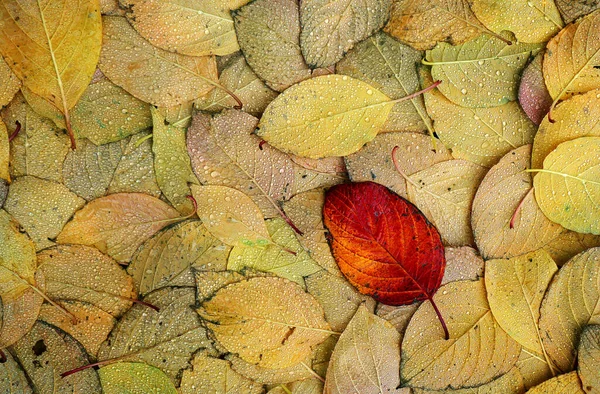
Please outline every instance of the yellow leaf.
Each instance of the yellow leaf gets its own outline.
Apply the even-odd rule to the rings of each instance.
[[[585,392],[595,394],[600,393],[600,325],[591,325],[584,328],[580,340],[578,348],[578,374],[582,382]]]
[[[583,326],[600,323],[600,312],[593,307],[600,302],[600,285],[597,280],[600,274],[600,248],[592,248],[575,256],[561,268],[551,283],[543,301],[540,313],[539,325],[543,345],[549,357],[561,371],[566,372],[572,370],[575,362],[576,349]]]
[[[10,103],[15,95],[21,87],[21,82],[15,74],[11,70],[4,59],[5,58],[0,57],[0,107],[3,107]]]
[[[452,282],[440,288],[434,297],[435,301],[447,323],[450,336],[449,340],[444,340],[444,332],[430,302],[424,302],[414,315],[408,326],[402,344],[401,376],[403,385],[433,390],[439,390],[449,388],[455,389],[480,385],[486,383],[510,370],[516,362],[521,349],[520,345],[508,336],[494,319],[488,304],[483,280],[474,282],[470,281]]]
[[[98,372],[102,385],[102,392],[105,394],[120,394],[124,393],[135,394],[144,394],[154,392],[164,394],[177,394],[178,392],[173,383],[166,374],[157,368],[143,363],[138,363],[122,362],[100,367]]]
[[[580,17],[588,14],[599,8],[600,3],[596,1],[582,0],[556,0],[556,4],[560,12],[565,23],[570,23]]]
[[[485,270],[485,281],[490,308],[497,322],[513,339],[545,361],[549,365],[551,370],[555,369],[547,356],[541,340],[538,324],[542,299],[551,280],[558,268],[548,253],[543,250],[540,250],[506,260],[499,259],[486,261]]]
[[[600,157],[598,153],[600,149],[600,137],[581,137],[561,144],[545,158],[543,169],[537,169],[531,170],[539,173],[534,178],[535,195],[540,208],[549,219],[571,230],[579,232],[600,235],[600,206],[596,203],[600,197]]]
[[[303,54],[308,63],[312,68],[327,67],[334,64],[342,58],[344,54],[358,42],[368,37],[383,27],[388,18],[391,0],[303,0],[300,4],[300,17],[302,28],[300,39]]]
[[[119,193],[96,199],[89,203],[74,215],[73,219],[65,226],[62,232],[58,235],[57,242],[63,244],[73,243],[93,246],[120,262],[129,261],[136,250],[145,240],[164,227],[178,221],[178,212],[167,204],[158,199],[145,194],[137,193]]]
[[[528,389],[541,383],[553,377],[553,374],[549,367],[549,365],[543,357],[541,357],[526,349],[522,348],[519,358],[515,367],[522,376],[525,388]]]
[[[189,1],[183,0],[121,0],[121,5],[127,8],[126,16],[138,33],[156,47],[169,51],[191,56],[217,55],[222,56],[235,52],[239,49],[234,28],[234,24],[230,14],[229,4],[224,1],[202,0]],[[172,28],[177,25],[177,29]]]
[[[31,330],[38,317],[44,299],[32,286],[27,289],[24,289],[23,293],[15,298],[8,294],[2,295],[2,304],[0,310],[0,320],[1,324],[0,333],[0,347],[5,348],[12,345],[18,341]]]
[[[455,281],[468,280],[474,281],[479,279],[484,276],[484,259],[479,255],[477,250],[467,246],[463,246],[461,247],[446,247],[445,250],[446,266],[444,271],[444,275],[442,279],[442,285]]]
[[[562,30],[548,43],[543,62],[543,72],[546,85],[551,96],[554,100],[554,104],[575,94],[583,93],[600,87],[598,80],[600,76],[600,71],[594,67],[600,60],[600,42],[598,25],[600,18],[600,11],[596,11],[569,25]]]
[[[419,389],[413,389],[412,394],[481,394],[495,394],[499,393],[506,394],[522,394],[525,390],[523,382],[523,378],[520,373],[516,368],[512,368],[509,372],[490,382],[476,387],[453,390],[452,389],[435,391]]]
[[[268,105],[260,121],[257,135],[264,139],[276,148],[289,153],[312,158],[319,158],[331,156],[345,156],[355,152],[375,137],[385,122],[395,102],[381,92],[364,82],[346,76],[328,75],[313,78],[299,83],[289,88]]]
[[[584,392],[581,387],[581,383],[576,371],[557,376],[544,382],[539,385],[534,387],[527,392],[527,394],[583,394]]]
[[[247,362],[266,368],[274,369],[285,368],[300,363],[311,353],[313,347],[324,341],[332,332],[323,317],[323,310],[313,297],[305,293],[299,285],[285,279],[273,277],[267,278],[256,277],[222,287],[211,299],[203,302],[198,312],[218,341],[229,351],[237,354]]]
[[[77,102],[89,83],[95,71],[99,58],[102,41],[102,23],[99,0],[69,0],[65,2],[48,0],[23,3],[17,0],[5,0],[0,10],[0,51],[13,71],[23,82],[24,86],[45,99],[62,112],[74,146],[74,141],[70,127],[69,111]]]
[[[104,28],[103,45],[99,68],[111,81],[139,99],[159,107],[172,107],[200,97],[212,90],[216,85],[217,75],[214,57],[194,57],[171,53],[153,46],[141,37],[128,22],[125,18],[109,16],[103,18]]]
[[[454,45],[463,43],[477,36],[482,32],[487,30],[475,16],[470,7],[470,0],[459,0],[450,2],[443,0],[407,0],[403,1],[395,0],[392,6],[390,19],[384,30],[401,41],[406,43],[419,50],[424,50],[432,48],[440,41],[446,41]]]
[[[558,10],[553,0],[504,0],[500,1],[492,0],[474,0],[472,4],[472,9],[478,19],[487,27],[496,33],[500,33],[504,30],[508,30],[514,33],[518,41],[528,43],[541,43],[546,42],[558,32],[564,25]]]
[[[9,183],[11,178],[9,171],[10,149],[8,131],[4,122],[0,120],[0,178]]]
[[[331,394],[343,394],[350,393],[371,394],[389,392],[395,392],[400,383],[399,369],[400,357],[400,335],[391,324],[368,311],[365,306],[360,306],[337,342],[328,367],[324,393]]]
[[[263,247],[273,243],[265,224],[263,215],[257,205],[247,196],[238,190],[223,186],[207,186],[191,185],[191,191],[197,203],[197,212],[198,216],[211,234],[226,244],[233,246],[252,247],[256,246]]]
[[[25,373],[11,354],[5,351],[5,360],[0,366],[0,375],[3,381],[7,382],[9,393],[20,394],[18,393],[28,394],[33,392],[29,382],[26,377]]]

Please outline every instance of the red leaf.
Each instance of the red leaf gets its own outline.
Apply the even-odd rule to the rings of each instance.
[[[362,293],[373,297],[384,304],[395,305],[403,305],[426,299],[430,300],[440,286],[446,264],[443,246],[439,232],[415,206],[383,186],[372,182],[337,185],[327,193],[323,212],[325,224],[333,236],[332,248],[335,259],[343,274]]]

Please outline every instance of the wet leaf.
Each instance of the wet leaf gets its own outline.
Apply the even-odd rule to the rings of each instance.
[[[597,393],[600,389],[600,377],[598,373],[600,366],[600,325],[591,325],[584,328],[581,336],[578,348],[578,367],[577,371],[582,383],[584,391],[590,393]]]
[[[455,281],[466,280],[470,280],[474,281],[479,279],[484,276],[484,260],[479,254],[477,250],[467,246],[461,247],[446,247],[445,250],[446,266],[443,278],[442,279],[442,285]]]
[[[522,71],[530,57],[540,51],[541,45],[517,43],[509,44],[497,37],[484,34],[461,45],[454,46],[441,42],[433,49],[426,52],[426,64],[432,66],[431,73],[434,79],[442,81],[438,89],[451,101],[459,105],[467,107],[495,107],[517,99],[518,83]],[[511,39],[510,33],[502,36],[507,41]]]
[[[9,137],[7,129],[5,124],[0,120],[0,180],[3,180],[10,183],[9,163],[10,159],[10,152]]]
[[[11,185],[4,208],[12,215],[27,232],[35,244],[38,250],[54,245],[53,241],[59,234],[73,213],[84,205],[85,201],[71,192],[62,184],[30,176],[18,177]]]
[[[525,68],[521,76],[518,95],[519,103],[529,118],[534,124],[539,125],[551,108],[552,103],[552,99],[546,87],[543,77],[542,64],[544,52],[540,52],[535,57]]]
[[[274,244],[267,245],[265,248],[252,248],[236,246],[230,252],[226,269],[240,271],[247,267],[262,271],[270,272],[276,275],[293,281],[304,287],[304,277],[308,276],[323,269],[308,255],[296,238],[294,230],[281,218],[266,220],[267,229]],[[294,254],[290,253],[291,250]]]
[[[422,60],[422,54],[412,48],[401,43],[381,31],[358,44],[336,65],[336,72],[356,78],[368,83],[393,99],[398,99],[420,90],[420,86],[416,66]],[[386,123],[382,126],[383,130],[390,130],[419,132],[431,129],[431,122],[424,105],[422,95],[408,101],[400,102],[393,107]]]
[[[390,19],[384,30],[388,33],[418,50],[432,49],[440,41],[447,41],[454,45],[459,45],[477,36],[486,29],[471,11],[469,0],[460,0],[449,2],[442,0],[409,0],[401,1],[395,0],[392,5]]]
[[[412,304],[400,306],[393,306],[381,304],[378,304],[375,313],[380,317],[390,322],[401,335],[401,340],[412,317],[422,302],[417,302]]]
[[[565,23],[570,23],[580,17],[588,14],[592,12],[600,7],[600,2],[597,0],[556,0],[556,5]]]
[[[125,393],[136,394],[143,394],[152,392],[168,394],[177,394],[177,390],[168,376],[159,369],[143,363],[135,363],[123,362],[101,367],[98,372],[102,385],[103,393],[108,394],[120,394]]]
[[[408,177],[407,193],[408,197],[438,229],[446,246],[463,246],[474,245],[471,227],[470,212],[475,193],[486,172],[485,168],[464,160],[450,160],[435,164]]]
[[[132,276],[140,294],[146,294],[155,289],[170,286],[195,286],[193,269],[206,270],[226,270],[227,259],[231,248],[223,244],[209,233],[200,221],[185,221],[158,233],[139,247],[127,269],[128,273]]]
[[[24,86],[45,99],[63,113],[69,129],[69,110],[74,107],[89,83],[95,71],[100,54],[101,44],[102,23],[98,0],[73,1],[68,3],[47,1],[22,3],[17,0],[7,0],[0,11],[0,29],[3,33],[0,39],[0,51],[10,68],[23,82]],[[69,130],[72,139],[72,147],[74,147],[73,133]]]
[[[98,360],[108,360],[117,358],[121,361],[142,362],[160,369],[176,382],[180,371],[189,366],[189,361],[193,353],[199,349],[210,348],[211,344],[206,335],[206,331],[201,325],[200,320],[192,308],[195,302],[195,292],[193,288],[188,287],[168,288],[156,290],[143,299],[159,308],[161,312],[157,312],[142,305],[134,305],[122,318],[111,333],[107,341],[101,346],[98,356]]]
[[[247,362],[238,356],[230,353],[226,358],[231,364],[234,371],[247,378],[261,384],[281,384],[288,383],[303,379],[308,379],[314,376],[312,372],[305,367],[309,365],[313,355],[312,354],[303,361],[304,365],[301,363],[285,368],[279,368],[275,369],[265,368]]]
[[[453,158],[450,152],[438,140],[432,140],[430,136],[416,133],[384,133],[379,135],[357,152],[345,158],[346,164],[351,180],[355,182],[373,181],[389,188],[402,197],[407,197],[407,182],[397,170],[392,159],[392,152],[397,145],[398,147],[396,155],[398,167],[408,176],[440,162],[449,160]],[[434,141],[437,146],[432,145]]]
[[[436,394],[440,393],[465,394],[496,394],[494,393],[518,394],[526,392],[523,383],[523,378],[520,373],[515,367],[507,373],[485,384],[471,388],[467,388],[455,390],[449,389],[436,391],[419,389],[417,388],[412,390],[412,394]]]
[[[282,91],[294,84],[311,77],[311,71],[303,58],[300,46],[300,18],[298,0],[257,0],[234,12],[235,29],[238,37],[239,44],[247,62],[254,72],[272,88],[278,91]]]
[[[599,87],[598,82],[600,71],[593,66],[600,61],[600,41],[597,34],[600,17],[600,12],[594,12],[566,27],[550,40],[544,57],[543,66],[544,79],[549,92],[555,103],[565,99],[575,94],[584,93]]]
[[[152,149],[155,159],[154,164],[157,182],[165,196],[176,209],[183,214],[189,214],[194,211],[194,207],[191,201],[187,197],[192,195],[188,184],[199,184],[192,170],[186,147],[186,134],[185,129],[171,125],[167,125],[163,116],[155,109],[152,110],[153,122],[153,128]]]
[[[588,308],[588,305],[596,305],[600,297],[600,288],[596,280],[600,270],[600,248],[592,248],[575,256],[564,265],[555,276],[545,296],[541,307],[539,325],[543,345],[549,357],[562,372],[572,371],[575,361],[576,350],[583,326],[590,324],[597,324],[600,320],[600,314],[596,310]]]
[[[454,157],[467,160],[483,166],[490,167],[509,151],[523,145],[533,142],[536,128],[516,102],[511,102],[494,108],[469,108],[458,105],[450,101],[439,91],[433,89],[425,94],[425,104],[433,120],[436,133],[442,142],[451,150]]]
[[[305,293],[299,285],[282,278],[263,278],[257,277],[228,285],[217,291],[214,297],[202,303],[198,312],[221,345],[233,353],[237,353],[243,360],[264,368],[285,368],[297,364],[310,354],[313,347],[324,341],[332,332],[323,317],[323,310],[312,296]],[[275,304],[278,308],[268,307]]]
[[[312,67],[327,67],[334,64],[342,58],[344,54],[356,44],[381,29],[388,19],[391,0],[368,0],[364,1],[350,0],[303,0],[300,5],[300,15],[302,30],[300,37],[302,52],[308,64]]]
[[[543,382],[552,378],[553,374],[549,367],[548,363],[542,358],[523,348],[520,355],[515,368],[518,369],[519,373],[522,377],[526,390]]]
[[[5,394],[31,394],[33,392],[24,372],[10,353],[5,354],[7,360],[0,364],[0,383],[2,386]]]
[[[45,294],[55,301],[80,301],[90,303],[117,318],[127,311],[137,296],[132,278],[111,258],[101,253],[97,249],[81,245],[61,245],[41,251],[38,255],[38,268],[35,275],[36,283]]]
[[[230,363],[226,360],[218,359],[202,353],[199,353],[193,358],[191,370],[184,370],[180,388],[181,394],[194,394],[202,392],[220,394],[259,394],[263,393],[262,385],[257,384],[239,374],[232,369]]]
[[[267,106],[278,94],[269,88],[254,72],[246,62],[245,58],[241,55],[237,55],[230,61],[220,74],[219,83],[232,92],[242,101],[244,111],[252,115],[257,116],[261,114]],[[198,109],[211,112],[218,112],[226,108],[232,108],[238,104],[233,97],[221,89],[214,89],[209,94],[202,98],[196,100],[195,105]]]
[[[534,353],[540,359],[545,360],[551,370],[555,371],[554,367],[547,357],[539,331],[538,324],[542,299],[551,280],[558,269],[555,263],[547,252],[540,250],[507,260],[498,259],[486,261],[485,282],[490,309],[499,325],[515,340],[525,348]]]
[[[407,329],[402,343],[401,378],[403,385],[433,390],[452,389],[475,386],[487,383],[509,371],[517,361],[521,346],[505,333],[495,320],[488,305],[483,279],[475,282],[471,281],[452,282],[442,287],[434,298],[442,314],[447,319],[450,336],[450,340],[444,340],[444,333],[437,321],[436,314],[430,303],[424,302],[414,315]],[[461,368],[454,368],[453,365],[461,365]]]
[[[544,166],[534,178],[534,184],[535,196],[540,208],[549,219],[571,230],[579,232],[600,235],[600,210],[595,202],[600,191],[600,159],[596,154],[600,148],[600,137],[582,137],[561,144],[544,159]]]
[[[222,56],[235,52],[239,49],[232,19],[229,13],[229,5],[226,1],[215,2],[203,0],[193,2],[177,0],[121,0],[122,5],[128,8],[127,15],[129,21],[142,37],[146,39],[154,46],[169,51],[191,56],[217,55]],[[178,26],[174,30],[173,26]]]
[[[75,214],[73,218],[64,228],[58,237],[57,242],[63,244],[70,243],[94,246],[119,262],[129,261],[137,248],[147,239],[164,227],[177,221],[178,212],[165,203],[151,196],[139,193],[119,193],[96,199],[89,203]]]
[[[16,358],[30,379],[35,392],[46,393],[100,394],[102,391],[98,375],[94,369],[88,369],[76,374],[63,378],[59,375],[68,370],[89,364],[88,356],[79,343],[67,334],[43,322],[37,322],[29,333],[13,346]]]
[[[403,305],[419,300],[430,299],[440,285],[445,265],[444,253],[440,235],[436,229],[416,207],[382,186],[371,182],[338,185],[329,190],[326,196],[323,212],[324,222],[333,237],[332,248],[337,264],[348,280],[363,294],[372,296],[380,302],[392,305]]]
[[[9,67],[4,58],[0,58],[0,81],[2,81],[2,86],[0,89],[0,107],[4,107],[10,102],[21,87],[21,82],[18,78],[12,71]]]
[[[505,0],[501,1],[487,0],[473,0],[472,5],[472,9],[478,19],[487,27],[491,30],[497,33],[508,30],[514,33],[518,41],[529,43],[541,43],[546,42],[556,34],[564,25],[554,0],[535,0],[531,1],[519,0]]]
[[[20,295],[14,297],[14,293],[10,294],[2,294],[2,302],[0,308],[0,321],[1,325],[0,332],[0,347],[4,348],[9,346],[20,340],[23,336],[29,332],[36,321],[40,312],[40,308],[44,300],[40,294],[31,287],[23,290]]]
[[[103,34],[103,46],[100,61],[100,69],[112,82],[121,87],[138,99],[160,107],[171,107],[202,96],[214,88],[217,78],[215,59],[211,57],[192,57],[168,52],[153,46],[142,38],[124,18],[109,16],[103,18],[104,29]]]
[[[346,76],[328,75],[313,78],[292,86],[270,103],[259,122],[257,135],[279,150],[305,157],[318,158],[333,156],[343,156],[356,152],[367,142],[371,141],[382,127],[395,103],[382,93],[366,83]]]
[[[337,343],[329,364],[325,386],[325,393],[362,393],[367,394],[372,393],[395,392],[400,383],[399,369],[400,357],[399,334],[391,324],[371,313],[364,306],[360,306]]]
[[[576,372],[571,372],[566,374],[557,376],[544,382],[539,385],[534,387],[527,392],[527,394],[545,394],[549,393],[560,394],[583,394],[584,392],[581,387],[581,382]]]

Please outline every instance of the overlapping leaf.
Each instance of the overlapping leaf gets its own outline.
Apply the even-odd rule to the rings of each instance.
[[[578,348],[578,374],[582,382],[583,387],[586,392],[593,393],[600,391],[600,376],[597,374],[600,367],[600,325],[591,325],[584,328],[580,340]]]
[[[168,376],[159,369],[143,363],[133,363],[125,362],[105,366],[99,369],[98,373],[102,385],[103,393],[108,394],[120,394],[126,392],[132,394],[143,394],[153,392],[168,394],[176,394],[177,390]]]

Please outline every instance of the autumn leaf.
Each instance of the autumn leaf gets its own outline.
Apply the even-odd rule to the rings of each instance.
[[[600,4],[597,0],[555,0],[558,9],[565,23],[570,23],[580,17],[588,14],[599,8]]]
[[[539,125],[543,120],[550,109],[552,104],[552,99],[546,87],[543,77],[542,64],[544,52],[540,52],[535,57],[525,68],[522,74],[519,87],[518,100],[524,111],[534,124]]]
[[[547,393],[568,394],[583,394],[584,392],[581,387],[581,382],[576,372],[572,372],[552,378],[529,390],[526,394],[543,394]]]
[[[33,392],[24,372],[17,363],[12,355],[9,353],[4,355],[6,358],[4,362],[0,364],[0,381],[5,382],[5,387],[8,393],[22,394],[29,394]]]
[[[119,394],[125,391],[132,394],[142,394],[154,391],[167,394],[176,394],[177,390],[168,376],[159,369],[143,363],[118,363],[102,367],[97,371],[102,385],[103,393],[110,394]]]
[[[600,388],[600,376],[598,376],[600,357],[600,343],[599,330],[600,326],[596,325],[589,325],[583,329],[578,348],[578,366],[577,371],[582,383],[584,391],[592,393],[597,392]]]

